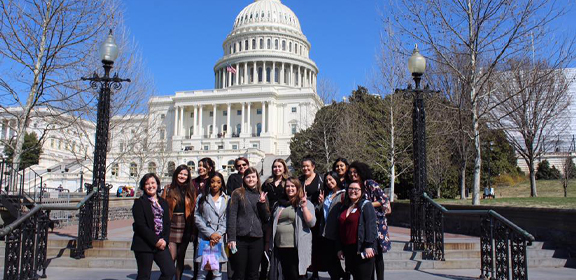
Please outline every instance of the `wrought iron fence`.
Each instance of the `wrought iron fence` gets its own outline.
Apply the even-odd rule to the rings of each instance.
[[[424,224],[423,237],[423,258],[430,260],[444,260],[444,215],[474,215],[479,217],[480,227],[481,269],[481,278],[488,279],[510,279],[517,280],[528,279],[527,256],[527,247],[534,240],[533,236],[493,210],[449,210],[436,202],[424,192],[419,201],[423,213],[420,217]]]

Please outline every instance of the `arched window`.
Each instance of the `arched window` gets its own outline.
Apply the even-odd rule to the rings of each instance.
[[[278,50],[279,48],[279,42],[277,38],[275,41],[275,49]]]
[[[262,76],[263,72],[262,67],[258,67],[258,82],[262,82],[263,74]]]
[[[271,68],[266,68],[266,82],[270,83],[271,79]]]
[[[242,42],[238,42],[239,50],[240,51],[242,51]]]
[[[261,136],[260,135],[262,131],[262,125],[261,123],[257,123],[257,136]]]
[[[249,45],[248,40],[245,40],[245,45],[244,49],[247,50],[248,50]]]
[[[148,172],[151,173],[156,173],[157,166],[155,162],[149,162],[148,167]]]
[[[289,52],[292,52],[292,42],[289,42]]]
[[[130,177],[136,177],[137,175],[137,164],[133,162],[131,163],[130,164],[130,168],[129,172]]]
[[[286,49],[286,42],[284,39],[282,42],[282,50],[285,51]]]
[[[271,39],[267,39],[267,49],[271,49]]]
[[[195,162],[193,161],[189,161],[188,160],[187,165],[193,173],[195,170]]]
[[[175,162],[171,161],[169,162],[168,163],[166,176],[172,176],[172,175],[174,172],[176,168]]]
[[[260,41],[260,45],[259,48],[262,49],[264,48],[264,41],[261,37]]]
[[[252,49],[256,49],[256,39],[252,39]]]

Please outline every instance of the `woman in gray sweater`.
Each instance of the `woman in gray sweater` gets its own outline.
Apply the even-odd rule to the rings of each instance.
[[[238,280],[254,280],[258,279],[258,270],[264,249],[263,235],[263,224],[268,222],[270,215],[265,191],[261,193],[261,186],[258,172],[255,168],[251,167],[244,172],[243,183],[243,187],[233,190],[227,210],[227,225],[226,229],[228,240],[228,246],[232,254],[230,258],[231,265],[234,271],[233,279]]]
[[[267,244],[267,249],[272,251],[271,257],[269,279],[274,280],[280,279],[287,280],[297,280],[306,274],[307,269],[311,263],[311,259],[312,235],[311,228],[315,225],[316,221],[314,206],[307,198],[306,193],[297,178],[291,177],[286,180],[284,195],[277,202],[274,211],[271,234]]]

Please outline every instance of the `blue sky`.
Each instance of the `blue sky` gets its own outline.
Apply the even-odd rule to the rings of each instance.
[[[147,68],[153,75],[159,95],[172,95],[175,91],[184,90],[211,89],[214,84],[213,65],[223,55],[222,44],[232,27],[238,13],[254,0],[125,0],[125,17],[127,26],[142,52]],[[329,79],[335,83],[339,90],[339,96],[348,95],[358,85],[370,86],[370,77],[376,66],[376,58],[380,45],[380,33],[382,29],[381,14],[386,12],[383,7],[388,0],[282,0],[282,3],[292,9],[299,18],[303,31],[312,45],[311,59],[315,61],[320,70],[319,78]],[[557,21],[553,29],[559,34],[572,29],[576,21],[576,9],[572,8],[568,15]],[[560,0],[559,3],[574,4],[574,0]],[[407,48],[411,48],[413,42],[407,42]]]
[[[143,54],[148,69],[153,75],[159,95],[170,95],[180,90],[212,89],[214,84],[213,65],[223,55],[222,44],[232,27],[238,13],[254,0],[211,0],[207,1],[193,0],[127,0],[125,4],[125,17],[126,23]],[[320,70],[319,78],[331,79],[339,87],[340,96],[347,95],[358,85],[367,85],[375,64],[375,57],[379,48],[379,34],[382,25],[379,13],[382,0],[282,0],[282,3],[292,9],[299,18],[302,29],[312,46],[311,59],[315,61]]]

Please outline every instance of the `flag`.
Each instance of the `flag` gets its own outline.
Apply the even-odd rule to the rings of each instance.
[[[236,72],[237,72],[235,68],[230,65],[228,65],[226,69],[227,69],[227,72],[232,72],[230,73],[236,74]]]

